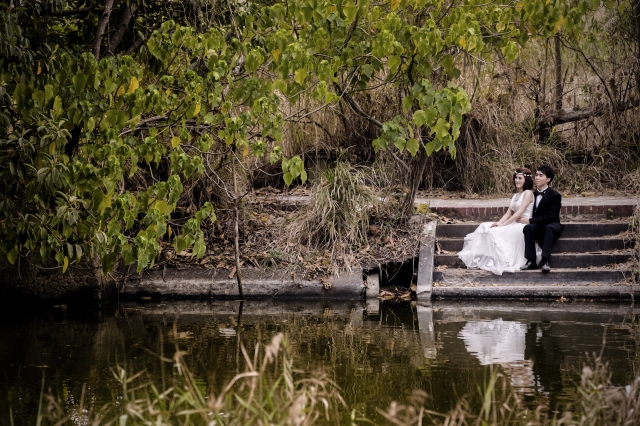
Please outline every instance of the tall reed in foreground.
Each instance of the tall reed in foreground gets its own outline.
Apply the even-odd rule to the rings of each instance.
[[[335,384],[324,375],[314,376],[294,371],[284,335],[278,333],[262,351],[257,347],[252,360],[241,345],[247,369],[228,382],[219,394],[206,394],[200,387],[184,363],[184,352],[177,351],[173,359],[176,372],[172,386],[163,391],[144,378],[144,372],[129,377],[123,368],[114,373],[121,385],[121,391],[113,397],[115,402],[98,409],[91,407],[83,408],[84,392],[78,409],[71,413],[66,412],[52,395],[41,399],[37,420],[38,425],[176,425],[288,425],[335,424],[376,424],[368,419],[356,418],[354,410],[349,421],[344,416],[349,412]],[[559,414],[550,417],[545,406],[532,411],[510,385],[508,377],[492,368],[482,389],[478,389],[478,394],[461,397],[447,415],[427,409],[428,396],[424,391],[414,390],[408,404],[392,403],[387,410],[378,410],[386,424],[401,426],[439,425],[448,426],[518,425],[525,426],[590,426],[611,425],[630,426],[640,424],[640,376],[625,387],[613,386],[608,366],[600,357],[595,357],[582,369],[580,383],[576,384],[578,399],[559,408]]]
[[[130,377],[122,367],[113,372],[122,387],[120,393],[114,396],[114,403],[108,404],[97,410],[91,407],[86,412],[81,406],[82,424],[101,425],[221,425],[237,426],[244,425],[290,425],[303,426],[317,423],[338,424],[339,408],[345,404],[335,384],[323,374],[313,375],[294,371],[284,335],[280,332],[262,350],[257,344],[253,357],[249,356],[244,347],[240,346],[246,366],[245,371],[232,378],[218,394],[206,394],[188,368],[184,360],[185,352],[177,350],[173,358],[175,370],[172,386],[164,390],[158,388],[156,384],[145,378],[144,371]],[[49,396],[41,403],[37,423],[42,426],[76,424],[77,415],[65,413],[54,396]]]
[[[380,414],[392,424],[400,426],[428,425],[464,426],[497,425],[547,426],[592,426],[613,425],[630,426],[640,424],[640,375],[631,383],[623,387],[617,387],[612,385],[608,364],[602,361],[601,357],[594,356],[593,360],[582,368],[581,381],[577,386],[578,399],[560,408],[560,414],[550,418],[544,406],[533,411],[524,405],[510,386],[507,378],[496,370],[492,370],[488,381],[483,389],[479,389],[480,404],[471,404],[469,397],[460,398],[454,409],[445,415],[425,409],[425,403],[428,397],[424,392],[414,392],[409,405],[392,403],[386,411],[379,410]]]

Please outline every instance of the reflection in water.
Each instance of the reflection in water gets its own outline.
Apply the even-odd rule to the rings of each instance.
[[[490,321],[468,321],[458,335],[464,340],[467,349],[470,353],[477,357],[482,365],[488,365],[500,363],[508,363],[524,360],[526,325],[513,321],[504,321],[501,319],[497,319]]]
[[[499,364],[504,372],[509,378],[515,392],[533,396],[535,389],[535,377],[533,371],[533,362],[525,359],[527,325],[516,321],[505,321],[500,318],[490,321],[468,321],[459,333],[459,337],[464,340],[466,349],[479,360],[481,365],[488,365]]]
[[[475,395],[484,382],[489,364],[494,364],[509,377],[512,387],[532,406],[542,403],[553,409],[559,402],[575,399],[575,384],[587,353],[600,352],[605,329],[607,340],[604,357],[609,363],[615,385],[627,384],[637,372],[640,361],[639,309],[628,305],[503,302],[493,303],[435,301],[431,304],[360,302],[286,302],[264,301],[192,302],[183,301],[154,304],[127,303],[117,308],[79,311],[71,306],[64,316],[57,310],[0,309],[0,426],[8,423],[9,406],[15,414],[15,425],[33,424],[44,371],[46,388],[63,399],[66,408],[80,418],[80,399],[99,405],[111,400],[121,387],[111,373],[117,364],[132,374],[144,370],[163,390],[170,385],[174,369],[169,361],[177,348],[188,353],[186,360],[204,392],[216,392],[242,368],[241,344],[251,355],[257,346],[267,343],[274,334],[283,331],[287,336],[295,368],[311,371],[322,369],[340,386],[346,402],[361,415],[376,419],[376,408],[385,407],[393,400],[405,402],[412,389],[422,389],[430,395],[428,408],[442,412],[451,409],[456,395]]]

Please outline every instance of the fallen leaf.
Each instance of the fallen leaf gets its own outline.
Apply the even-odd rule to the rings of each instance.
[[[233,278],[236,272],[236,267],[234,266],[231,270],[231,271],[228,276],[229,279]]]

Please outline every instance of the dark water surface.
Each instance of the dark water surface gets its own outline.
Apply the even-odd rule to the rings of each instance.
[[[294,367],[305,370],[324,369],[339,385],[347,403],[361,415],[377,420],[376,407],[386,408],[392,400],[406,402],[414,389],[422,389],[430,395],[429,408],[444,412],[451,408],[457,395],[473,394],[486,381],[491,364],[502,371],[518,394],[533,407],[543,403],[551,412],[561,403],[574,399],[580,371],[589,354],[601,351],[604,337],[607,341],[602,355],[609,363],[614,384],[628,384],[640,371],[640,310],[631,305],[598,303],[438,301],[427,304],[409,303],[304,302],[246,301],[240,314],[240,302],[181,302],[125,304],[117,308],[81,309],[70,305],[64,314],[60,308],[3,308],[0,314],[0,425],[9,425],[9,410],[13,410],[15,425],[34,424],[44,372],[45,388],[61,398],[66,408],[72,410],[79,404],[82,388],[86,384],[86,400],[97,406],[110,401],[120,388],[111,371],[119,364],[132,373],[146,369],[158,384],[172,372],[173,364],[160,362],[159,355],[171,358],[177,345],[188,353],[186,361],[205,389],[217,391],[243,367],[242,356],[238,357],[239,340],[253,353],[256,342],[268,342],[276,332],[285,331],[294,356]],[[177,343],[173,330],[174,322],[177,326]]]

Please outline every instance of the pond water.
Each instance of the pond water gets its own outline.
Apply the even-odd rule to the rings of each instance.
[[[422,389],[430,395],[430,409],[446,413],[452,407],[457,396],[476,393],[486,380],[490,368],[498,368],[508,379],[515,391],[533,408],[541,404],[553,412],[559,404],[575,399],[580,370],[590,354],[603,352],[603,358],[609,362],[614,384],[628,384],[640,372],[640,310],[632,305],[596,303],[437,301],[431,303],[327,302],[231,301],[177,301],[156,303],[126,303],[119,306],[93,309],[40,307],[36,309],[4,307],[0,314],[0,425],[9,425],[9,409],[14,412],[14,425],[34,424],[44,374],[44,387],[60,398],[67,409],[75,408],[86,385],[86,400],[96,405],[112,401],[112,395],[120,388],[111,371],[119,364],[132,372],[145,370],[160,383],[171,371],[173,364],[159,361],[159,355],[171,358],[177,346],[188,353],[186,361],[206,389],[217,391],[244,366],[237,347],[241,341],[251,354],[257,342],[267,342],[279,331],[286,333],[294,358],[294,368],[307,370],[322,369],[341,387],[345,401],[361,415],[380,421],[376,408],[386,408],[393,401],[407,402],[413,389]]]

